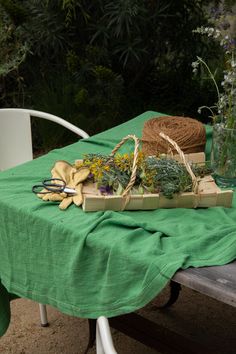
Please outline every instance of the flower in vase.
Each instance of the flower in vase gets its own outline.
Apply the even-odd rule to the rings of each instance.
[[[196,33],[203,35],[217,42],[222,49],[224,62],[223,77],[220,87],[218,85],[215,78],[215,74],[204,59],[199,56],[196,61],[192,63],[193,71],[196,74],[200,66],[203,66],[206,70],[215,87],[217,94],[217,102],[211,106],[203,106],[199,107],[198,112],[201,113],[202,109],[207,108],[211,113],[213,119],[213,123],[221,123],[228,129],[236,128],[236,39],[235,41],[236,16],[219,8],[219,9],[213,9],[211,20],[212,25],[208,27],[200,27],[193,31]]]

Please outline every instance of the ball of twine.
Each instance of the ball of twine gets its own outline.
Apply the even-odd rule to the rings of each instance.
[[[185,153],[193,153],[205,151],[206,137],[205,129],[203,124],[195,119],[187,117],[171,116],[160,116],[162,117],[153,118],[145,122],[143,130],[142,139],[142,150],[145,155],[156,155],[160,153],[176,153],[173,148],[170,144],[159,136],[159,133],[162,132],[167,135],[173,140],[177,143],[181,150]]]

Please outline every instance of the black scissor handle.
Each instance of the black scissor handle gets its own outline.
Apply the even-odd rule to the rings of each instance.
[[[49,178],[51,179],[46,179],[41,183],[43,184],[34,185],[32,188],[32,192],[36,194],[40,194],[55,193],[59,193],[63,192],[66,185],[66,182],[63,180],[59,178]],[[55,181],[59,181],[62,183],[52,183]],[[44,189],[44,191],[41,190]],[[46,188],[46,192],[45,190]]]
[[[34,185],[32,188],[32,192],[36,194],[45,194],[49,193],[48,189],[47,191],[44,190],[43,192],[42,189],[43,188],[45,189],[44,185],[40,184],[38,185]]]
[[[66,184],[66,183],[63,179],[57,178],[51,178],[49,179],[45,179],[42,184],[43,184],[44,188],[51,192],[58,193],[60,193],[64,191]],[[54,181],[58,181],[62,182],[60,184],[56,183],[54,183]]]

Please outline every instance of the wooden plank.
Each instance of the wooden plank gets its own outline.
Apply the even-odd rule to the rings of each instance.
[[[135,313],[130,313],[130,314],[119,316],[113,318],[109,318],[109,324],[114,328],[150,347],[155,349],[163,354],[201,354],[206,353],[210,354],[214,352],[209,348],[205,349],[201,344],[186,338],[179,334],[153,322]]]
[[[84,195],[84,201],[82,206],[84,211],[93,211],[102,210],[106,210],[105,207],[105,200],[104,196],[100,196]]]
[[[176,282],[199,292],[206,295],[230,305],[236,307],[236,261],[229,264],[221,266],[217,266],[196,268],[190,268],[185,270],[181,270],[176,273],[172,279],[172,280]]]
[[[185,156],[186,160],[190,163],[205,163],[205,153],[203,152],[198,152],[200,153],[195,153],[185,154]],[[172,156],[174,157],[173,158],[179,162],[181,162],[180,156],[176,154]]]
[[[174,332],[136,314],[130,314],[109,319],[111,326],[137,340],[144,344],[157,350],[164,354],[189,354],[206,353],[210,354],[214,352],[211,348],[205,348],[199,343],[194,342]],[[172,280],[178,283],[193,289],[201,293],[232,306],[236,307],[236,261],[222,266],[217,266],[197,268],[190,268],[185,270],[181,270],[176,273]]]
[[[83,210],[86,211],[109,210],[119,211],[120,210],[151,210],[159,208],[185,208],[208,207],[220,206],[231,207],[233,195],[233,190],[222,191],[216,186],[214,182],[210,181],[200,185],[199,194],[194,194],[193,192],[183,193],[175,196],[171,199],[166,198],[161,194],[131,195],[127,203],[125,205],[125,199],[121,196],[102,196],[89,194],[87,189],[84,197]]]
[[[143,206],[144,210],[148,210],[157,209],[160,207],[159,204],[159,199],[160,201],[159,194],[155,194],[146,195],[144,193],[143,200]]]
[[[119,197],[121,196],[104,196],[105,204],[104,210],[110,210],[117,211],[122,210],[122,198]]]
[[[231,190],[226,190],[228,191],[221,191],[221,192],[217,194],[217,206],[221,206],[228,207],[232,205],[233,198],[233,194]]]

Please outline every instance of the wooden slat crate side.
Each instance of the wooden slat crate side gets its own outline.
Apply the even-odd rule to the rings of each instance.
[[[233,198],[233,191],[231,190],[225,190],[227,191],[222,191],[217,194],[217,206],[230,207],[232,206]]]
[[[187,162],[192,163],[205,163],[205,153],[203,152],[198,152],[200,153],[195,153],[185,154],[185,159],[186,157]],[[179,162],[181,162],[181,159],[179,155],[178,154],[174,154],[176,155],[173,155],[173,158]]]
[[[192,208],[203,207],[203,208],[219,206],[228,207],[232,206],[233,190],[221,191],[215,183],[211,176],[208,178],[205,177],[205,181],[202,181],[199,195],[192,192],[184,193],[175,196],[171,199],[169,199],[160,194],[131,195],[127,199],[120,196],[102,196],[88,194],[84,194],[83,210],[86,211],[111,210],[115,211],[128,210],[151,210],[161,208]]]

